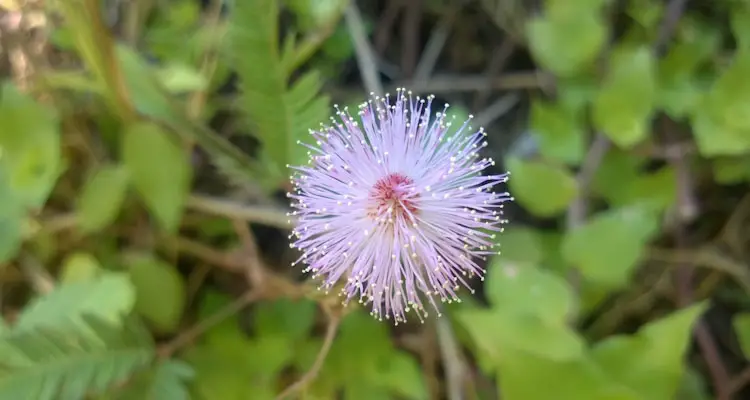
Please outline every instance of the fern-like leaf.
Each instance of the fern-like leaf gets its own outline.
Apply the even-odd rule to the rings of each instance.
[[[43,325],[60,328],[61,324],[76,324],[80,315],[94,315],[113,323],[118,323],[124,314],[129,313],[135,303],[135,290],[129,276],[123,273],[110,272],[92,280],[59,285],[51,292],[36,299],[26,306],[13,327],[14,331],[33,329]]]
[[[192,367],[188,364],[178,360],[167,360],[136,376],[128,385],[114,393],[110,398],[114,400],[190,400],[190,395],[185,382],[193,379],[194,373]]]
[[[145,115],[158,121],[186,139],[194,141],[200,145],[220,172],[230,175],[245,175],[251,177],[263,176],[269,174],[264,165],[255,161],[225,138],[207,127],[202,123],[190,119],[183,113],[184,105],[177,99],[171,96],[156,76],[153,69],[145,61],[141,56],[129,48],[122,46],[117,48],[119,57],[123,70],[124,78],[138,111]]]
[[[83,399],[88,392],[102,392],[110,386],[129,377],[133,372],[149,363],[154,356],[154,346],[151,336],[139,321],[128,319],[121,325],[90,315],[85,315],[74,324],[64,324],[61,328],[48,325],[40,325],[31,329],[13,330],[0,337],[0,399],[30,399],[39,400],[68,399],[72,400]]]
[[[230,22],[230,37],[228,51],[230,62],[239,77],[241,112],[245,112],[251,127],[262,143],[266,152],[281,171],[286,170],[286,164],[301,162],[299,146],[295,143],[304,138],[310,128],[314,128],[329,116],[329,97],[318,94],[321,86],[319,74],[310,71],[304,75],[290,88],[283,58],[278,41],[278,21],[279,5],[277,0],[254,0],[252,1],[235,1]],[[288,54],[294,42],[286,41],[283,53]]]

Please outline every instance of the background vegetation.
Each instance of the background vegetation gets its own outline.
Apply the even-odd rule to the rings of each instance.
[[[685,400],[742,398],[750,393],[750,278],[747,223],[750,211],[750,2],[739,0],[703,2],[640,0],[393,0],[371,1],[323,0],[0,0],[0,300],[0,399],[330,399]],[[462,303],[449,305],[443,318],[393,327],[318,291],[289,263],[297,257],[288,246],[287,164],[304,163],[304,148],[295,144],[331,115],[333,103],[357,105],[369,92],[384,93],[400,86],[450,102],[458,120],[470,113],[491,133],[488,152],[512,172],[510,226],[499,239],[504,253],[488,261],[489,273],[476,296],[464,294]]]

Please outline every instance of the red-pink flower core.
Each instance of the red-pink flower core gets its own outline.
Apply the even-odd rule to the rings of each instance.
[[[392,173],[377,181],[370,191],[369,198],[371,205],[368,215],[374,220],[387,219],[392,222],[394,219],[399,220],[404,220],[413,223],[418,211],[416,204],[419,197],[414,188],[414,182],[411,178],[399,173]]]

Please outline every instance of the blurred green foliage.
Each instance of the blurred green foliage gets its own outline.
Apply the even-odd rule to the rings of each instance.
[[[679,300],[655,292],[677,263],[713,267],[749,309],[750,271],[705,246],[682,256],[675,250],[657,250],[696,216],[685,211],[685,185],[679,162],[693,166],[705,187],[747,186],[750,172],[750,4],[737,0],[715,1],[711,17],[691,9],[679,18],[671,41],[659,43],[667,6],[662,2],[603,0],[546,0],[542,11],[515,21],[539,70],[554,76],[554,89],[532,93],[529,126],[539,149],[532,158],[510,153],[503,163],[512,174],[510,189],[518,205],[536,219],[556,222],[557,228],[538,228],[514,222],[500,238],[504,252],[490,260],[484,288],[488,305],[470,298],[446,308],[444,319],[397,331],[353,307],[344,311],[330,298],[261,256],[245,220],[286,228],[284,212],[267,205],[274,190],[284,190],[287,165],[305,163],[307,132],[331,117],[331,101],[322,84],[335,78],[356,52],[342,20],[347,0],[236,0],[223,4],[214,0],[204,9],[194,0],[129,2],[121,10],[125,28],[116,39],[107,28],[105,2],[94,0],[58,0],[19,8],[1,3],[4,14],[42,12],[48,17],[49,47],[63,56],[54,63],[28,57],[38,70],[24,79],[4,75],[0,93],[0,260],[4,318],[0,327],[0,399],[274,399],[290,386],[309,399],[436,399],[447,384],[435,365],[465,364],[468,398],[520,400],[653,400],[710,398],[706,367],[687,362],[694,325],[720,294],[718,289]],[[205,201],[195,154],[206,157],[232,190],[253,193],[254,206],[230,197]],[[750,356],[750,309],[735,315],[731,323],[738,353]],[[434,326],[443,323],[455,325],[459,358],[448,356]],[[695,151],[654,155],[663,143],[668,130]],[[28,36],[6,31],[3,46],[30,50]],[[232,72],[236,73],[238,92],[227,94],[220,89]],[[623,322],[635,307],[645,308],[635,326]],[[231,129],[218,128],[212,121],[229,112]],[[499,0],[497,9],[518,9],[520,2]],[[666,307],[655,302],[637,303],[655,295],[669,301]],[[242,138],[258,140],[252,149],[237,147]],[[713,387],[715,395],[732,396],[725,389]],[[479,387],[480,375],[492,388]]]

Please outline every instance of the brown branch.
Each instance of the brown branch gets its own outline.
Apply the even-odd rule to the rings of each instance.
[[[260,206],[248,205],[224,199],[201,195],[191,195],[188,200],[186,206],[189,209],[216,216],[219,216],[234,220],[242,220],[271,226],[283,229],[287,229],[291,228],[294,219],[287,216],[285,211],[279,208]]]
[[[371,44],[368,39],[362,16],[356,4],[353,1],[345,11],[345,22],[355,48],[355,54],[358,67],[364,85],[368,91],[380,96],[384,93],[379,74],[377,58]]]
[[[454,92],[471,92],[484,90],[488,88],[499,90],[533,89],[538,88],[546,83],[541,75],[536,71],[521,71],[519,72],[512,72],[498,76],[488,81],[486,75],[470,75],[436,74],[426,81],[406,80],[401,80],[387,86],[386,90],[390,92],[395,91],[396,88],[403,87],[409,88],[414,94],[436,94]]]
[[[654,45],[654,49],[657,55],[661,55],[666,49],[677,27],[679,21],[685,9],[688,0],[670,0],[666,8],[664,18],[661,23],[657,39]]]
[[[169,358],[180,349],[194,341],[210,329],[223,321],[239,312],[251,303],[262,298],[262,292],[258,291],[248,291],[234,301],[182,333],[166,344],[160,347],[158,351],[159,357],[163,359]]]
[[[691,244],[687,235],[685,224],[691,220],[687,217],[693,217],[692,210],[696,208],[696,204],[693,181],[685,153],[676,153],[669,161],[679,172],[676,177],[677,192],[678,194],[675,206],[678,216],[674,230],[675,243],[678,251],[684,251],[690,248]],[[729,381],[729,375],[724,365],[707,323],[700,318],[695,327],[695,339],[706,363],[713,384],[716,400],[730,400]],[[694,266],[690,263],[681,263],[674,275],[674,279],[677,292],[677,302],[680,307],[686,307],[693,303],[694,297],[693,281],[694,273]],[[674,138],[674,123],[666,117],[663,118],[666,138]],[[674,3],[681,0],[673,0]],[[686,214],[686,210],[691,212]]]
[[[276,400],[281,400],[303,389],[316,378],[322,367],[325,360],[329,353],[338,330],[341,319],[341,315],[329,313],[328,318],[329,318],[323,343],[310,369],[304,375],[281,392],[276,398]]]
[[[390,0],[386,8],[377,23],[377,31],[374,38],[374,46],[377,53],[378,54],[382,55],[389,44],[393,30],[393,26],[405,5],[405,0]]]
[[[449,318],[444,316],[437,319],[437,332],[438,342],[443,361],[443,365],[445,372],[445,378],[447,390],[447,398],[450,400],[460,400],[464,399],[464,392],[463,388],[467,370],[468,370],[462,359],[461,349],[455,336]]]
[[[566,218],[566,230],[572,230],[584,223],[588,213],[588,197],[589,187],[601,162],[611,146],[611,143],[607,137],[598,133],[587,153],[576,179],[578,192],[576,197],[567,209]],[[568,275],[568,281],[573,289],[577,292],[580,285],[581,277],[577,269],[571,268]]]
[[[56,283],[54,278],[49,273],[42,263],[33,255],[24,252],[21,255],[19,262],[19,266],[24,275],[29,281],[34,291],[42,295],[50,293],[55,289]]]
[[[601,162],[611,146],[611,142],[603,134],[598,134],[594,140],[586,155],[576,179],[578,184],[578,194],[576,198],[568,208],[566,216],[566,225],[569,230],[578,227],[586,219],[588,212],[588,195],[589,187]]]
[[[729,382],[727,391],[728,391],[727,395],[731,397],[733,395],[745,387],[750,381],[750,367],[746,368]]]
[[[507,36],[500,44],[493,49],[489,64],[485,70],[484,73],[488,82],[492,82],[493,78],[503,71],[518,46],[511,36]],[[473,108],[478,109],[482,108],[486,103],[491,93],[491,87],[488,83],[485,88],[477,92],[474,97]]]
[[[177,237],[175,238],[168,238],[164,241],[169,245],[174,246],[180,252],[192,256],[214,266],[231,271],[236,272],[242,270],[242,266],[238,258],[227,252],[213,248],[202,243],[185,237]]]
[[[233,220],[233,226],[242,244],[243,254],[246,255],[247,275],[251,282],[256,287],[263,287],[265,274],[264,273],[265,268],[254,236],[245,221]]]
[[[419,54],[421,21],[422,17],[422,0],[410,0],[406,5],[401,27],[402,40],[401,55],[401,66],[404,76],[411,78],[413,77]]]

